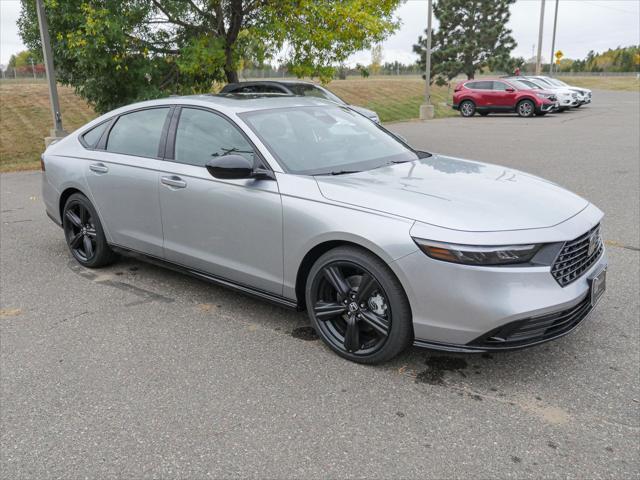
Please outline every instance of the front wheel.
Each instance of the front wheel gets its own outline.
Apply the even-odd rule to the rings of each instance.
[[[535,106],[533,102],[529,100],[524,100],[519,102],[517,106],[517,112],[519,116],[524,117],[530,117],[534,115],[535,110]]]
[[[116,256],[109,247],[101,224],[95,209],[87,197],[79,193],[75,193],[68,198],[63,210],[63,225],[66,241],[70,251],[74,258],[82,265],[89,268],[96,268],[108,265],[114,261]]]
[[[402,286],[386,264],[370,252],[354,247],[339,247],[326,253],[317,260],[308,275],[305,295],[306,305],[312,324],[323,341],[335,352],[345,358],[359,363],[374,364],[390,360],[409,346],[413,337],[411,310]]]
[[[459,107],[460,112],[463,117],[471,117],[475,114],[476,108],[475,104],[471,101],[470,100],[466,100],[462,102],[461,103]]]

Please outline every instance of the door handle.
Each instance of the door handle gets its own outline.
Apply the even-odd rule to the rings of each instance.
[[[101,163],[97,163],[95,164],[91,164],[89,167],[91,171],[98,173],[107,173],[108,171],[108,167]]]
[[[166,177],[161,177],[161,183],[168,186],[176,188],[186,188],[187,184],[185,181],[183,181],[180,177],[176,176],[167,177],[165,176]]]

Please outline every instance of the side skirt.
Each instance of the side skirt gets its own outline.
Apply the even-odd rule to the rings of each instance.
[[[290,309],[301,311],[302,309],[296,301],[239,283],[184,266],[167,260],[113,244],[109,244],[110,248],[121,255],[141,260],[146,262],[200,279],[214,284],[232,289]]]

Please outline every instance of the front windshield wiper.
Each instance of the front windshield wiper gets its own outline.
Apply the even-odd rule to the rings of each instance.
[[[219,149],[223,152],[222,157],[231,153],[246,153],[250,154],[254,153],[253,151],[241,150],[236,147],[228,148],[223,148],[225,147]],[[210,155],[213,157],[216,157],[221,156],[220,153],[216,152]]]
[[[348,174],[359,173],[362,171],[358,170],[338,170],[329,172],[324,173],[320,173],[313,176],[328,175],[341,175]]]

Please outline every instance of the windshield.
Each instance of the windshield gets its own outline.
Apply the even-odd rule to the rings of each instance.
[[[523,84],[529,89],[540,89],[543,88],[539,86],[539,85],[532,81],[528,80],[519,80],[519,82]]]
[[[559,80],[551,78],[551,79],[547,80],[550,82],[554,85],[558,86],[563,87],[567,86],[567,84]]]
[[[555,87],[554,85],[547,80],[545,79],[539,78],[535,78],[535,83],[546,88],[551,87]]]
[[[532,88],[538,88],[533,84],[525,82],[527,81],[509,79],[509,82],[515,87],[520,90],[528,90]]]
[[[414,160],[418,158],[417,154],[376,124],[363,116],[346,108],[335,106],[283,108],[242,113],[240,116],[259,137],[285,170],[291,173],[308,175],[349,173],[377,168],[386,165]]]
[[[326,99],[340,104],[345,104],[345,102],[335,95],[327,90],[310,84],[287,84],[287,86],[295,95],[315,97]]]

